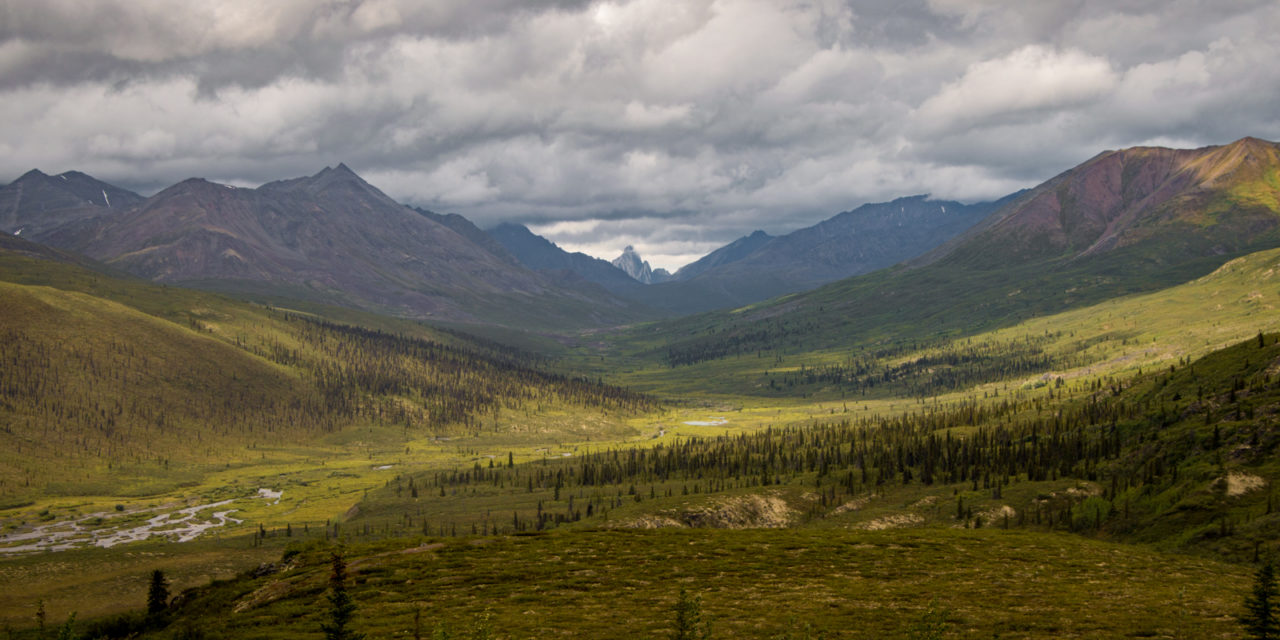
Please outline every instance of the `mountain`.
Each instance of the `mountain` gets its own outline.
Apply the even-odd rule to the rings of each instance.
[[[635,280],[645,284],[652,284],[667,281],[672,276],[664,269],[653,270],[648,263],[642,259],[632,246],[628,244],[620,256],[614,259],[611,264],[626,273]]]
[[[929,200],[926,196],[915,196],[886,203],[870,204],[778,238],[760,230],[742,237],[681,268],[675,275],[652,269],[630,245],[611,263],[581,254],[570,254],[520,225],[501,225],[488,232],[525,266],[531,269],[572,273],[601,285],[623,298],[676,315],[735,307],[794,292],[919,256],[974,224],[1000,203],[963,204],[958,202]]]
[[[1232,253],[1257,242],[1275,230],[1280,209],[1276,196],[1280,186],[1280,145],[1249,137],[1227,145],[1188,150],[1146,147],[1105,152],[1047,182],[926,259],[925,263],[943,258],[977,267],[990,267],[1041,260],[1077,260],[1140,247],[1169,248],[1167,259],[1178,260],[1179,254],[1206,255]]]
[[[819,349],[863,343],[904,342],[1006,326],[1027,318],[1088,305],[1113,297],[1157,290],[1205,275],[1233,257],[1280,245],[1280,146],[1248,137],[1229,145],[1183,150],[1144,147],[1106,152],[1026,192],[1006,198],[1004,205],[971,229],[908,264],[831,283],[820,288],[731,314],[721,313],[657,325],[647,331],[682,336],[669,342],[664,356],[674,362],[689,363],[776,348]]]
[[[725,287],[732,283],[757,282],[769,296],[798,291],[836,280],[880,269],[923,254],[976,224],[999,206],[1000,202],[985,202],[968,205],[959,202],[931,200],[924,194],[886,202],[866,204],[813,225],[775,238],[769,238],[761,232],[742,239],[717,251],[719,263],[700,268],[693,264],[694,270],[686,279],[699,279]]]
[[[520,264],[519,260],[491,235],[478,227],[468,219],[458,214],[441,214],[415,207],[411,207],[414,211],[438,223],[447,227],[496,256],[512,264]]]
[[[614,292],[635,289],[639,283],[632,276],[607,261],[579,252],[568,253],[545,238],[535,234],[522,224],[503,223],[487,232],[490,236],[525,267],[540,271],[571,272],[591,282],[597,283]]]
[[[709,270],[726,264],[744,259],[776,238],[761,230],[757,230],[752,233],[715,250],[696,261],[686,265],[677,270],[672,279],[677,281],[688,280]]]
[[[142,202],[144,198],[135,193],[98,180],[82,172],[70,171],[54,176],[33,169],[0,189],[0,231],[40,241],[50,230],[114,211],[125,210]]]
[[[807,227],[774,238],[761,230],[737,240],[680,269],[671,280],[623,295],[644,304],[682,314],[737,307],[813,288],[838,279],[869,272],[920,256],[972,226],[1007,200],[967,205],[951,201],[934,201],[923,195],[897,199],[891,202],[867,204]]]
[[[591,285],[568,286],[519,266],[506,251],[463,218],[410,210],[391,199],[342,164],[311,176],[269,183],[252,190],[192,178],[168,188],[128,209],[58,227],[43,235],[47,244],[84,254],[135,275],[155,281],[211,289],[274,300],[293,299],[355,307],[403,316],[465,322],[518,323],[522,326],[564,327],[625,322],[637,318],[635,306]]]

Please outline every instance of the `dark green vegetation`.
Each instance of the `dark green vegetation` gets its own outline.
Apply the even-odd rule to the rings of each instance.
[[[1251,640],[1273,640],[1280,637],[1280,623],[1277,619],[1277,589],[1273,563],[1269,562],[1260,566],[1256,574],[1253,589],[1245,599],[1246,613],[1241,618],[1241,622]]]
[[[947,407],[924,406],[896,415],[837,420],[712,438],[691,438],[646,449],[614,449],[524,465],[490,464],[400,477],[364,501],[361,516],[346,526],[364,534],[511,533],[582,523],[594,526],[744,526],[881,527],[935,523],[971,527],[1029,528],[1148,543],[1170,550],[1248,561],[1280,553],[1280,505],[1271,487],[1280,476],[1275,454],[1280,444],[1280,347],[1276,335],[1261,336],[1182,366],[1128,380],[1097,379]]]

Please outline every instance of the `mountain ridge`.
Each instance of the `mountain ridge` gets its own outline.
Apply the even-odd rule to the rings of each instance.
[[[181,181],[125,210],[107,213],[100,207],[44,234],[41,239],[52,246],[79,253],[147,279],[271,299],[291,298],[352,306],[398,315],[455,321],[564,327],[628,322],[646,314],[640,308],[588,283],[560,283],[525,268],[465,219],[412,210],[394,201],[342,163],[309,176],[271,182],[256,188],[241,188],[193,178]]]

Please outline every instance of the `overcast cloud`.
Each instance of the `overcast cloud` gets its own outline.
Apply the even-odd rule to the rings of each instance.
[[[1037,183],[1106,149],[1136,145],[1203,146],[1251,136],[1280,140],[1280,4],[1272,0],[1111,0],[1107,1],[927,0],[890,3],[823,0],[665,0],[532,2],[524,0],[224,0],[192,3],[186,0],[5,0],[0,12],[0,183],[35,167],[53,173],[76,169],[145,194],[192,175],[246,186],[311,173],[341,160],[397,200],[443,212],[459,212],[485,228],[504,221],[525,223],[564,246],[610,259],[631,243],[653,264],[672,269],[755,229],[788,232],[864,203],[919,193],[968,201],[993,198]]]

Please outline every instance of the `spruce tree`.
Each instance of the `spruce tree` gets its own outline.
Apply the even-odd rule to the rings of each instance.
[[[1248,638],[1255,640],[1280,640],[1280,626],[1277,622],[1275,597],[1277,592],[1277,587],[1273,564],[1269,562],[1260,567],[1255,575],[1255,581],[1252,592],[1245,599],[1246,614],[1239,619],[1245,628]]]
[[[148,591],[147,602],[147,616],[150,618],[156,618],[165,612],[168,606],[169,595],[168,586],[168,582],[162,570],[157,569],[152,572]]]
[[[331,558],[332,569],[329,581],[330,585],[330,593],[328,597],[330,602],[330,622],[322,625],[326,640],[363,640],[363,635],[352,631],[348,627],[356,608],[346,589],[346,564],[341,554],[335,552]]]

